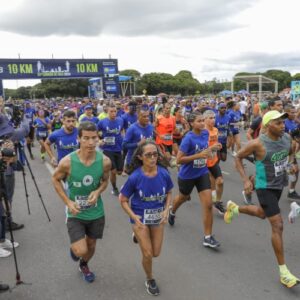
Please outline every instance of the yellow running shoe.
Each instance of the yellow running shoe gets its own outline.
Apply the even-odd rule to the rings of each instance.
[[[287,287],[287,288],[291,288],[299,284],[300,283],[300,279],[296,277],[288,271],[280,275],[280,279],[281,283]]]
[[[233,201],[229,200],[227,203],[227,209],[224,215],[224,219],[225,223],[229,224],[231,223],[234,216],[238,216],[239,212],[239,209],[238,211],[239,206],[235,203]]]

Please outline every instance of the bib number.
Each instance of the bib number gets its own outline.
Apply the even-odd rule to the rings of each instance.
[[[148,225],[155,225],[159,224],[162,218],[163,207],[159,207],[161,208],[153,209],[144,209],[144,213],[143,224]]]
[[[88,202],[88,196],[81,196],[77,195],[79,196],[75,196],[75,200],[76,204],[80,207],[80,210],[86,210],[92,207],[95,207],[91,205]]]
[[[278,161],[274,163],[275,177],[277,177],[283,175],[284,171],[286,171],[288,163],[288,158],[285,158],[285,159]]]
[[[105,136],[104,141],[106,145],[111,145],[111,146],[115,145],[115,137],[113,136],[111,137],[106,137]]]
[[[207,160],[208,159],[197,159],[193,161],[193,168],[202,168],[206,166]]]
[[[43,131],[39,131],[38,134],[39,137],[46,137],[47,136],[47,132]]]
[[[180,132],[182,132],[183,129],[183,125],[181,124],[176,124],[176,129]]]
[[[172,139],[172,134],[166,134],[163,136],[163,140],[166,141],[171,141]]]
[[[219,137],[227,137],[227,131],[219,131],[219,135],[218,133]]]

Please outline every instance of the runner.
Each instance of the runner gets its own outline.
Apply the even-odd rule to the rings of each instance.
[[[40,155],[43,162],[45,160],[45,156],[46,150],[44,145],[49,133],[51,123],[50,119],[44,116],[44,112],[43,110],[39,110],[38,113],[38,117],[34,120],[33,125],[34,128],[36,128],[36,138],[40,145]]]
[[[74,261],[79,261],[79,269],[86,281],[90,283],[94,281],[95,277],[94,273],[89,270],[88,263],[94,255],[97,239],[102,239],[105,221],[103,204],[101,196],[108,184],[109,171],[111,166],[110,160],[100,152],[95,150],[99,140],[96,125],[90,122],[84,122],[80,124],[78,131],[78,137],[80,145],[80,149],[63,158],[60,162],[53,175],[52,180],[56,191],[68,209],[67,214],[67,226],[71,244],[70,252],[71,256]],[[65,192],[61,181],[65,179],[68,184],[68,193]]]
[[[179,194],[175,197],[173,205],[170,211],[168,222],[172,227],[175,223],[175,214],[179,207],[186,201],[187,201],[194,187],[196,186],[203,210],[203,217],[204,235],[203,245],[207,247],[215,248],[220,246],[220,243],[216,240],[212,234],[213,219],[212,206],[212,197],[209,176],[209,172],[206,163],[206,159],[212,155],[212,151],[216,151],[220,149],[220,145],[218,144],[208,148],[209,133],[204,127],[204,119],[202,115],[198,113],[191,114],[189,120],[193,131],[188,132],[183,139],[177,156],[177,163],[181,165],[178,175]]]
[[[215,122],[215,126],[218,130],[218,141],[222,146],[222,147],[218,152],[218,156],[219,160],[226,161],[227,157],[227,141],[229,130],[229,119],[226,113],[226,104],[222,102],[218,105],[219,111],[216,117]]]
[[[128,113],[124,113],[122,116],[122,118],[124,122],[124,129],[127,130],[131,125],[137,121],[137,112],[136,114],[137,108],[137,103],[134,101],[130,101],[128,104],[128,109],[129,109]]]
[[[176,127],[173,134],[173,150],[175,157],[177,154],[179,149],[180,143],[181,145],[182,138],[187,131],[189,130],[189,125],[187,121],[185,119],[182,114],[182,111],[180,107],[175,107],[174,110],[174,115],[176,126],[175,124]]]
[[[163,158],[159,156],[159,151],[155,143],[147,141],[139,145],[132,159],[131,170],[131,174],[122,189],[119,198],[123,209],[129,215],[133,230],[140,247],[143,256],[142,261],[143,267],[146,274],[146,289],[149,294],[157,296],[160,292],[152,273],[152,259],[160,255],[163,239],[164,229],[168,216],[168,210],[171,200],[171,191],[173,184],[165,165],[161,164]]]
[[[153,139],[154,129],[153,125],[149,123],[149,110],[140,110],[138,114],[138,121],[130,126],[126,132],[123,143],[123,147],[127,152],[125,167],[125,170],[128,171],[129,165],[130,165],[132,156],[136,148],[141,144],[148,140],[152,140]]]
[[[299,148],[297,142],[293,140],[293,148],[292,146],[293,151],[294,159],[293,163],[296,168],[295,173],[294,171],[293,176],[289,176],[289,187],[288,198],[298,200],[300,199],[300,196],[295,190],[299,175],[299,169],[296,157],[295,156]],[[285,120],[285,132],[286,132],[291,135],[293,139],[292,134],[298,128],[298,124],[295,122],[296,112],[295,108],[290,105],[288,105],[284,107],[284,111],[288,114],[287,118]]]
[[[165,103],[163,106],[163,113],[162,115],[158,115],[155,122],[156,144],[159,145],[167,160],[170,161],[172,153],[173,138],[173,134],[176,127],[175,120],[170,114],[171,107],[169,103]]]
[[[25,106],[24,115],[26,119],[30,121],[29,126],[30,124],[30,131],[27,137],[26,138],[26,143],[28,151],[32,160],[34,159],[34,157],[32,153],[32,149],[31,149],[34,139],[34,130],[35,132],[33,125],[34,118],[36,114],[36,113],[35,109],[31,107],[31,103],[29,101],[25,101]]]
[[[222,200],[223,188],[224,183],[221,169],[218,162],[219,162],[217,151],[212,151],[212,156],[207,159],[207,166],[209,170],[210,175],[210,179],[212,190],[212,200],[214,206],[222,216],[225,212]],[[215,113],[211,110],[206,110],[203,115],[205,122],[205,128],[209,133],[209,147],[216,145],[222,146],[218,141],[218,128],[214,127],[215,121]]]
[[[79,119],[80,123],[83,122],[89,121],[97,125],[99,121],[99,119],[93,115],[93,106],[91,105],[86,105],[84,108],[84,113]]]
[[[60,129],[55,131],[51,134],[49,136],[46,140],[44,144],[46,151],[50,158],[52,166],[56,167],[59,161],[65,156],[76,150],[78,147],[78,140],[77,142],[78,131],[75,126],[76,122],[75,113],[76,112],[68,110],[64,112],[62,122],[64,126]],[[57,150],[57,160],[52,151],[51,146],[54,142]]]
[[[235,102],[231,102],[231,109],[228,110],[229,123],[232,136],[231,140],[230,147],[232,151],[232,156],[236,156],[236,152],[234,149],[235,145],[236,146],[236,150],[239,151],[241,147],[240,131],[241,119],[242,115],[239,109],[240,108],[239,103]]]
[[[100,143],[100,147],[105,155],[109,157],[112,163],[111,166],[110,181],[113,189],[112,192],[113,195],[118,196],[119,195],[119,191],[117,187],[117,174],[121,176],[123,169],[122,147],[123,139],[121,133],[124,128],[124,123],[122,118],[116,116],[117,112],[115,105],[111,105],[108,109],[108,117],[104,119],[99,121],[98,126],[98,130],[102,132],[102,139]]]
[[[249,142],[243,149],[238,152],[236,159],[236,166],[244,182],[244,190],[249,193],[253,188],[252,182],[250,181],[245,172],[242,159],[251,154],[255,154],[256,160],[255,159],[256,173],[255,188],[260,205],[239,206],[232,201],[228,201],[227,206],[227,211],[224,216],[225,223],[231,223],[232,219],[240,213],[251,215],[263,219],[268,217],[272,230],[272,244],[279,266],[280,280],[286,287],[291,288],[300,282],[299,279],[292,275],[285,264],[282,233],[283,233],[283,221],[280,213],[279,202],[283,188],[287,185],[286,168],[288,161],[293,162],[293,157],[288,157],[291,153],[291,139],[288,135],[284,133],[284,119],[288,115],[277,111],[270,111],[263,116],[263,125],[265,128],[265,133],[260,135],[259,138]]]

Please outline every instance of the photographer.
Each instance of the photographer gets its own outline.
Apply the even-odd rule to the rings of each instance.
[[[14,129],[9,123],[8,117],[3,114],[3,100],[0,99],[0,140],[4,141],[0,148],[3,155],[2,159],[0,158],[4,165],[4,175],[7,197],[11,206],[14,191],[15,183],[14,169],[16,166],[16,154],[12,155],[15,157],[9,157],[5,156],[5,153],[9,153],[9,156],[11,156],[15,149],[15,143],[17,143],[26,136],[29,132],[29,126],[28,121],[24,120],[18,129]],[[22,224],[18,224],[12,221],[12,230],[17,230],[22,228],[25,226]],[[1,228],[0,233],[5,231],[6,227],[4,223],[1,221]],[[2,221],[3,215],[3,210],[0,206],[0,216]],[[0,248],[1,246],[1,241],[3,240],[3,236],[0,236]]]

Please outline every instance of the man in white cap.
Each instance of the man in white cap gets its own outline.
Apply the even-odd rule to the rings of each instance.
[[[280,213],[279,202],[283,189],[288,183],[286,170],[289,164],[294,161],[291,145],[291,137],[285,133],[285,125],[284,120],[288,115],[274,110],[266,113],[263,117],[263,124],[265,131],[257,138],[251,141],[237,153],[236,159],[236,166],[244,183],[244,189],[246,193],[251,193],[254,187],[245,172],[242,159],[254,153],[256,158],[255,163],[256,171],[255,188],[260,206],[253,205],[239,206],[232,201],[228,201],[227,206],[227,211],[224,216],[225,223],[231,223],[233,218],[239,215],[239,213],[255,216],[262,219],[268,218],[272,231],[271,239],[273,248],[279,267],[280,280],[283,285],[290,288],[300,283],[300,279],[294,276],[288,269],[285,263],[283,241],[283,221]],[[293,169],[293,164],[290,169]]]

